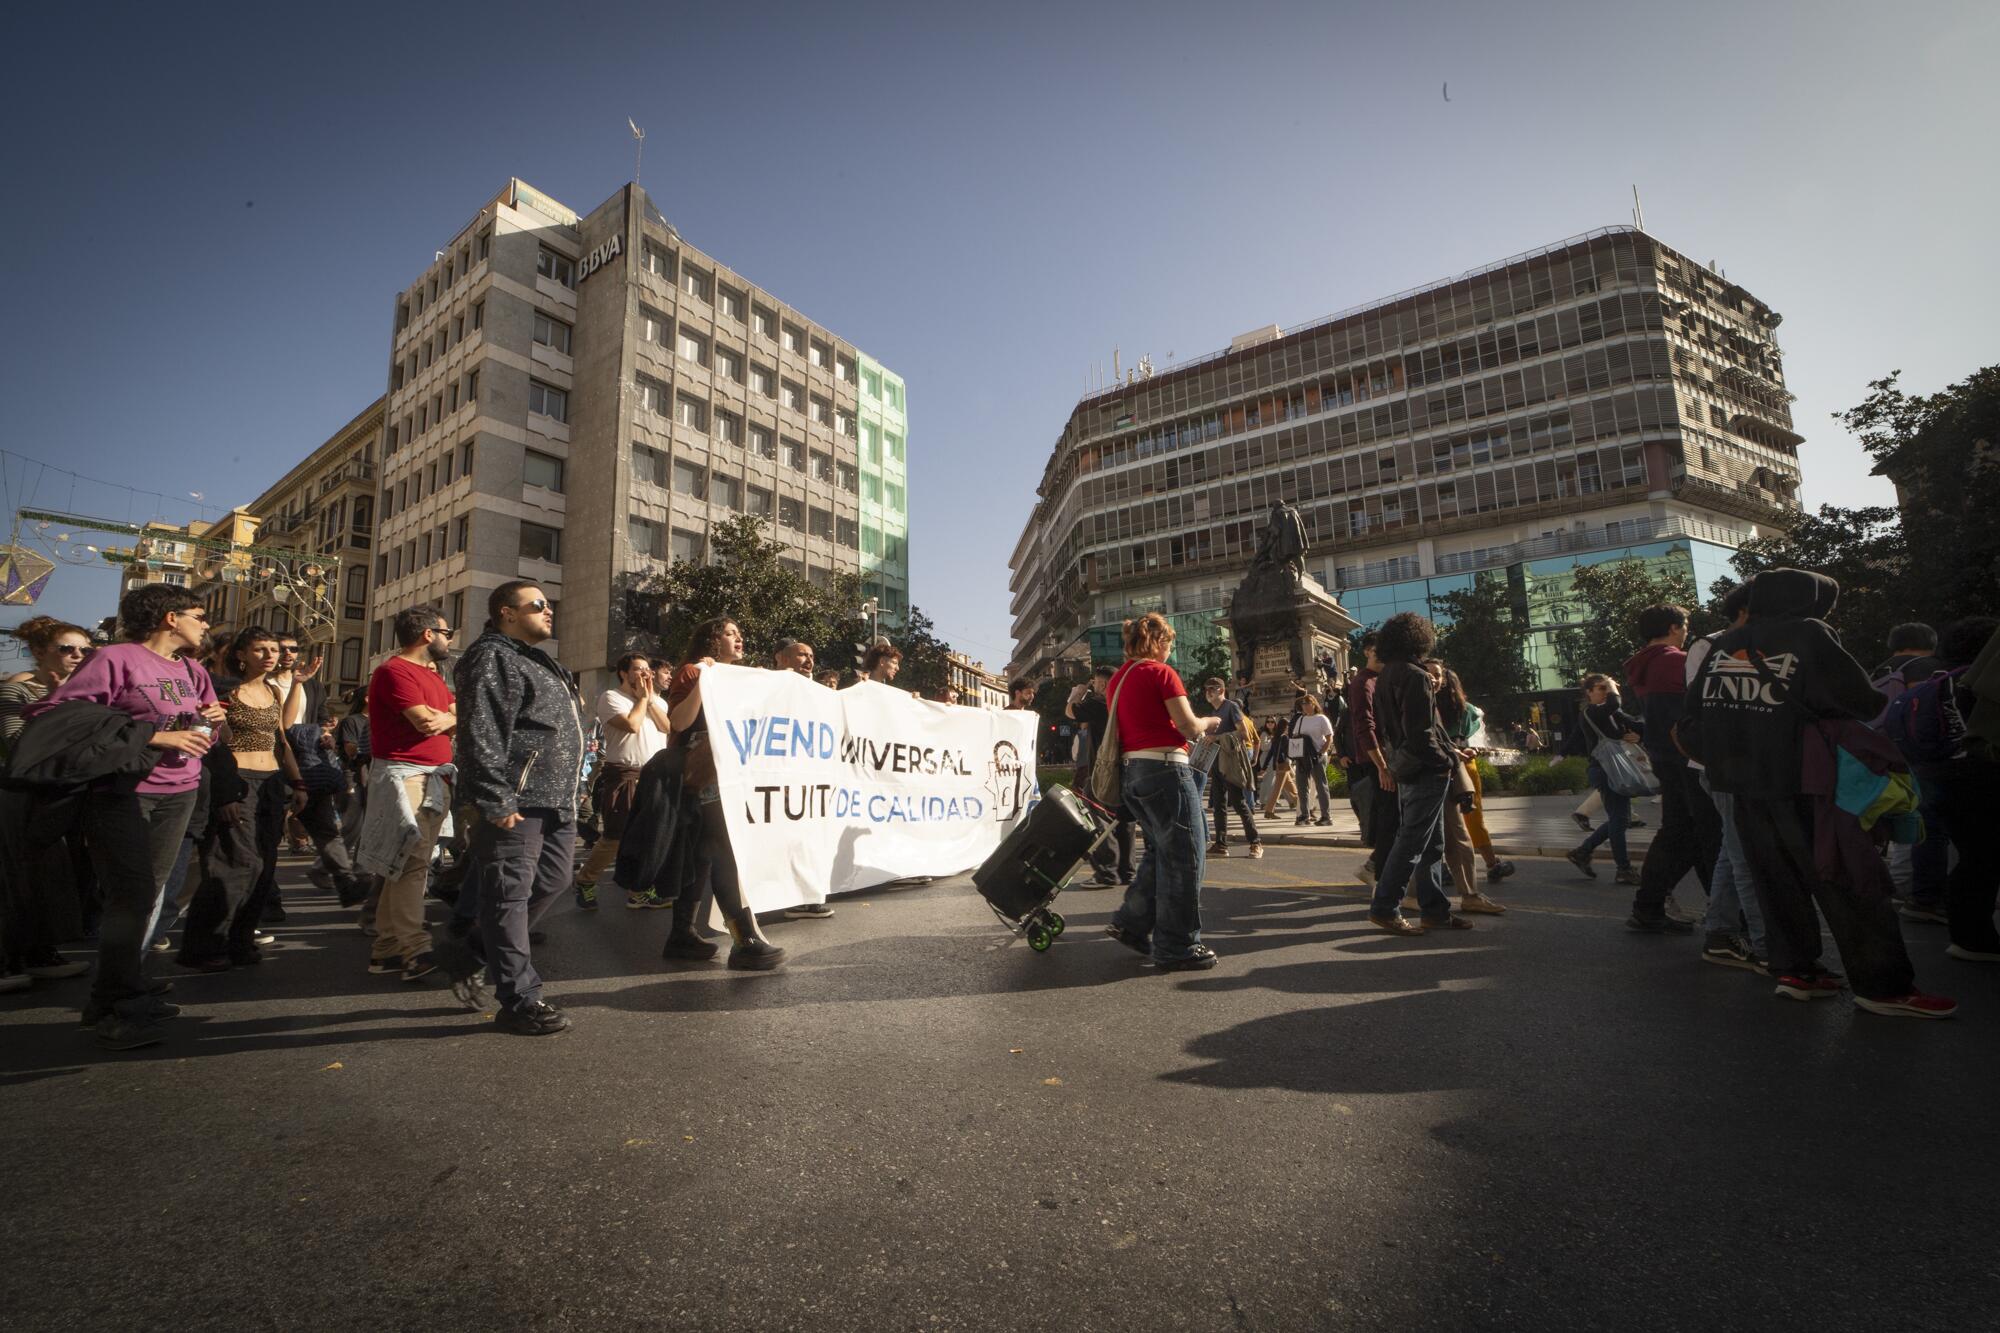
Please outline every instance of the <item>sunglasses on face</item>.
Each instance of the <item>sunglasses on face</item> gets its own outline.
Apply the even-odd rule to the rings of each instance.
[[[428,633],[437,634],[449,639],[455,635],[455,630],[449,627],[443,626],[436,626],[427,631]]]
[[[56,651],[62,655],[82,657],[88,655],[91,650],[85,646],[58,645]]]
[[[535,614],[551,609],[546,599],[537,598],[517,605],[516,609],[524,613]]]

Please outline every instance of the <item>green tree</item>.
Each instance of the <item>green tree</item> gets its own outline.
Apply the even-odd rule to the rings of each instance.
[[[950,682],[948,656],[950,645],[937,637],[934,624],[922,611],[913,605],[903,629],[885,635],[903,654],[895,685],[934,699]]]
[[[713,560],[699,564],[679,560],[663,571],[629,577],[614,603],[617,613],[616,633],[628,646],[678,661],[695,626],[713,617],[728,616],[743,630],[748,662],[766,664],[782,640],[793,637],[812,644],[829,666],[843,666],[849,643],[866,640],[868,630],[859,617],[859,578],[853,574],[839,574],[823,588],[780,563],[787,548],[766,536],[760,519],[740,515],[714,527],[709,534]]]
[[[1746,579],[1766,569],[1788,567],[1828,574],[1841,585],[1841,596],[1833,616],[1845,640],[1866,663],[1885,647],[1889,630],[1898,623],[1923,617],[1922,600],[1910,585],[1903,529],[1896,510],[1879,507],[1852,509],[1823,506],[1815,513],[1799,513],[1788,529],[1748,541],[1732,558],[1732,565]],[[1726,588],[1720,584],[1712,591],[1718,598]]]
[[[1565,674],[1574,679],[1592,671],[1618,675],[1625,660],[1641,646],[1636,629],[1637,614],[1649,605],[1674,604],[1690,610],[1690,635],[1704,633],[1716,627],[1716,621],[1701,603],[1692,576],[1676,572],[1656,574],[1643,559],[1627,559],[1574,568],[1570,598],[1576,605],[1576,622],[1556,632],[1556,652]]]
[[[1196,640],[1184,650],[1178,642],[1173,653],[1173,662],[1193,703],[1201,710],[1204,684],[1209,678],[1220,678],[1228,685],[1234,672],[1233,655],[1229,641],[1218,627],[1217,632]]]
[[[1527,625],[1517,616],[1505,578],[1477,578],[1471,587],[1433,596],[1430,603],[1439,628],[1436,655],[1457,672],[1469,696],[1499,718],[1506,716],[1505,701],[1528,692],[1534,685],[1534,673],[1525,656]]]
[[[1876,461],[1876,469],[1897,485],[1904,540],[1900,551],[1880,559],[1893,561],[1901,576],[1893,581],[1900,620],[1921,620],[1939,627],[1959,617],[2000,607],[2000,364],[1979,369],[1964,380],[1927,397],[1905,394],[1897,385],[1900,371],[1872,383],[1863,403],[1836,415]],[[1870,653],[1883,647],[1877,637],[1866,645]]]

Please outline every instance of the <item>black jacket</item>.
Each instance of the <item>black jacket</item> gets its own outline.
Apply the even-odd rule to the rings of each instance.
[[[686,749],[668,746],[643,765],[614,867],[616,881],[635,894],[650,889],[661,897],[675,897],[681,891],[685,864],[694,853],[698,834],[699,803],[687,793],[682,780]]]
[[[0,785],[17,789],[57,790],[88,787],[107,781],[133,787],[150,772],[163,752],[149,745],[156,729],[152,723],[139,721],[120,709],[78,700],[56,704],[29,720],[14,742]]]
[[[101,786],[130,792],[150,771],[163,752],[149,745],[156,728],[119,709],[83,701],[61,702],[29,720],[14,742],[0,784],[8,792],[0,806],[0,845],[10,849],[10,862],[54,843],[76,827],[86,794]]]
[[[474,642],[453,671],[460,714],[454,753],[461,780],[461,799],[474,804],[483,817],[494,821],[527,809],[552,809],[561,817],[574,819],[578,806],[585,738],[580,705],[568,674],[547,654],[491,629]]]
[[[1603,738],[1621,739],[1627,732],[1645,737],[1646,722],[1624,711],[1614,695],[1601,704],[1585,706],[1579,710],[1575,723],[1566,734],[1562,753],[1566,756],[1590,759]]]
[[[1752,586],[1748,623],[1716,636],[1714,648],[1687,689],[1681,738],[1705,766],[1715,791],[1766,799],[1797,794],[1801,788],[1801,738],[1805,725],[1816,718],[1873,720],[1885,704],[1865,669],[1843,648],[1836,633],[1822,619],[1837,603],[1839,584],[1825,576],[1792,568],[1761,572]]]
[[[1400,782],[1451,772],[1455,757],[1443,731],[1435,704],[1434,686],[1427,672],[1412,663],[1397,662],[1384,665],[1376,681],[1375,710],[1377,728],[1392,775]]]

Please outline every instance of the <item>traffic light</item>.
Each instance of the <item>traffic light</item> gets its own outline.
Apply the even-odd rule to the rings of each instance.
[[[858,642],[851,644],[853,651],[853,660],[856,671],[865,674],[868,645]]]

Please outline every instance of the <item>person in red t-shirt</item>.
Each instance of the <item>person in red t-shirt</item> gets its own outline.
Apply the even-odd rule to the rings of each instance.
[[[395,617],[394,628],[400,651],[377,667],[370,679],[367,704],[371,753],[370,819],[392,817],[399,804],[395,783],[414,818],[418,836],[398,871],[384,876],[374,917],[376,930],[369,970],[372,975],[396,974],[412,982],[437,968],[423,920],[423,902],[432,854],[448,804],[424,809],[426,789],[435,770],[452,762],[452,732],[457,724],[455,699],[438,666],[448,654],[454,631],[433,607],[405,609]]]
[[[1179,676],[1167,663],[1176,633],[1162,615],[1150,613],[1124,624],[1123,641],[1127,660],[1107,686],[1122,751],[1122,802],[1145,833],[1146,850],[1122,903],[1113,916],[1106,934],[1138,952],[1150,954],[1161,971],[1202,970],[1215,966],[1217,955],[1200,942],[1199,894],[1205,869],[1207,822],[1200,793],[1187,761],[1187,743],[1215,729],[1218,719],[1196,717]]]

